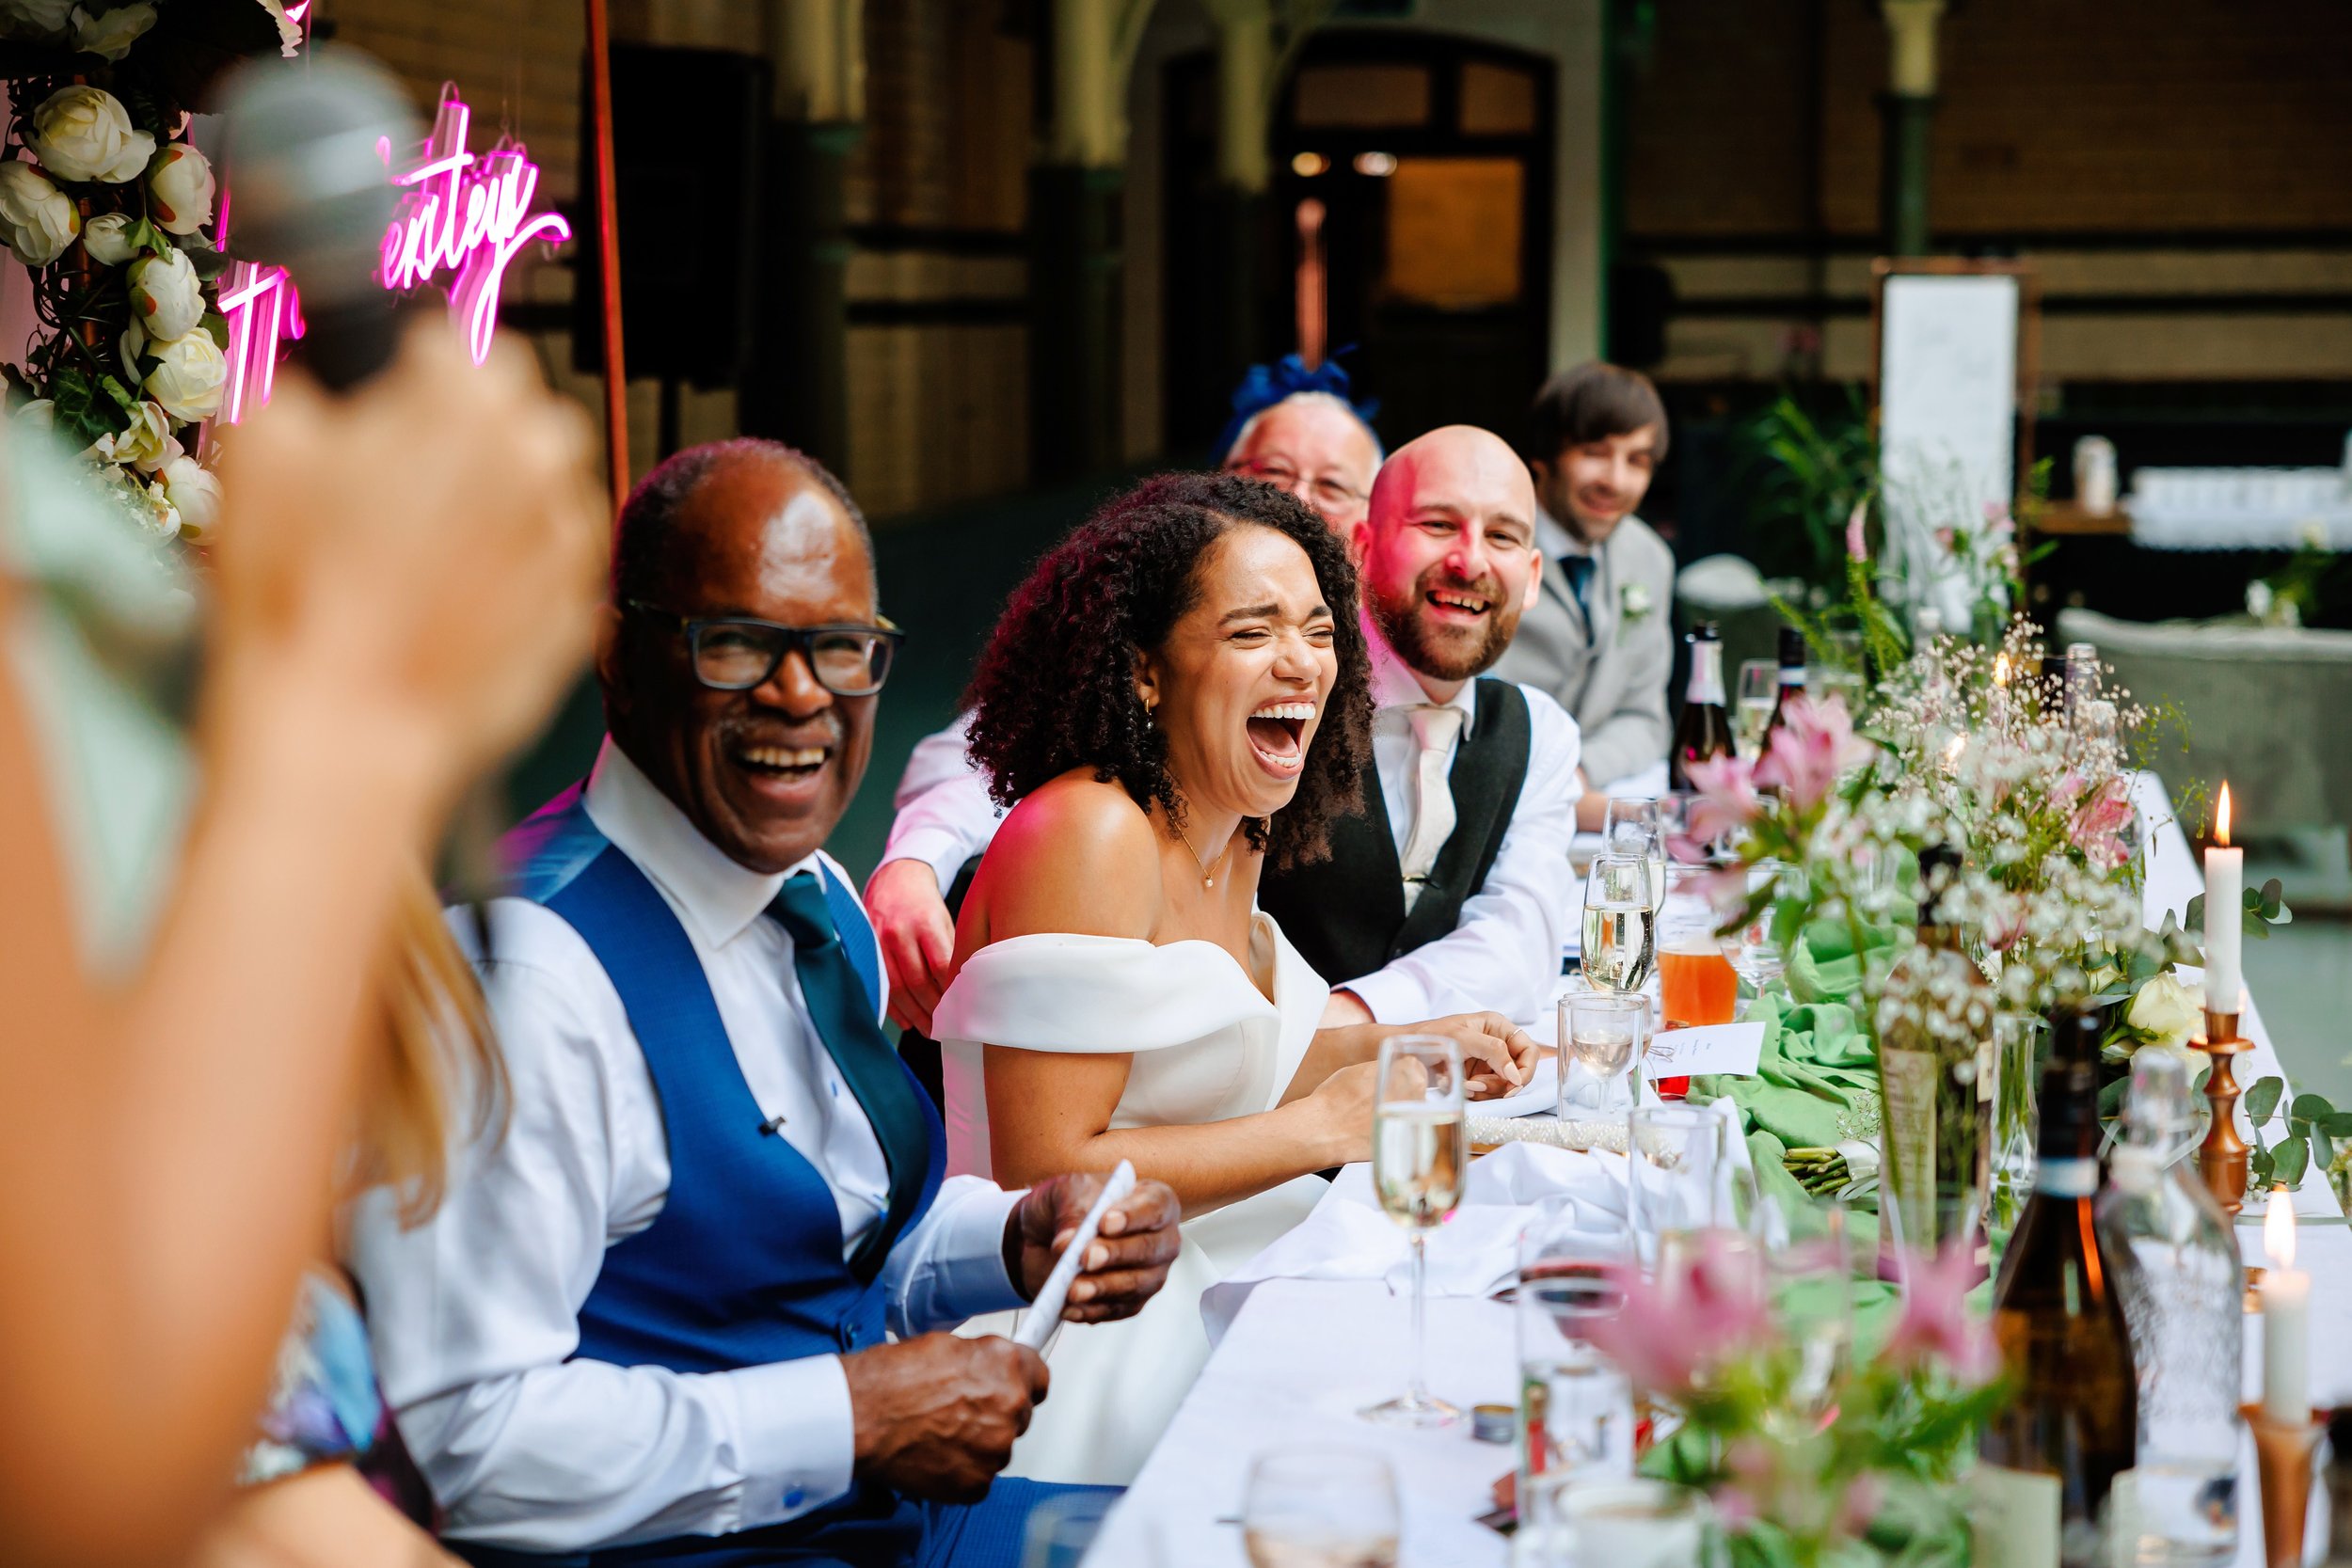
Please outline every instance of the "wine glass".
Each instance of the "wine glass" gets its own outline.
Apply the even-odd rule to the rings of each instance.
[[[1658,906],[1649,858],[1606,852],[1595,856],[1586,877],[1581,967],[1596,986],[1621,992],[1637,992],[1647,983],[1655,961],[1654,935]]]
[[[1579,1200],[1565,1205],[1522,1232],[1514,1304],[1519,1372],[1518,1497],[1529,1499],[1536,1488],[1631,1478],[1635,1419],[1629,1386],[1624,1374],[1588,1342],[1593,1326],[1623,1310],[1621,1270],[1631,1258],[1630,1239],[1623,1215]]]
[[[1385,1457],[1362,1449],[1328,1449],[1263,1453],[1253,1461],[1247,1482],[1242,1515],[1245,1547],[1253,1568],[1396,1568],[1402,1514],[1394,1474]]]
[[[1598,1111],[1603,1118],[1613,1113],[1614,1084],[1625,1079],[1642,1056],[1649,1012],[1647,999],[1638,994],[1591,990],[1567,993],[1559,999],[1557,1037],[1565,1049],[1564,1063],[1571,1061],[1599,1084]],[[1571,1114],[1565,1070],[1555,1111],[1564,1119]]]
[[[1742,661],[1739,671],[1734,719],[1736,745],[1740,757],[1753,761],[1760,752],[1764,736],[1777,703],[1779,672],[1776,660],[1753,659]]]
[[[1041,1499],[1024,1523],[1023,1568],[1077,1568],[1095,1542],[1113,1505],[1118,1501],[1117,1494],[1089,1490],[1052,1495]]]
[[[1426,1233],[1451,1217],[1462,1196],[1468,1157],[1463,1066],[1458,1043],[1445,1037],[1401,1034],[1384,1039],[1377,1063],[1372,1180],[1383,1212],[1408,1231],[1412,1259],[1410,1377],[1406,1394],[1361,1411],[1365,1418],[1388,1424],[1432,1428],[1459,1419],[1459,1409],[1430,1395],[1423,1381]]]
[[[1666,832],[1660,800],[1648,798],[1613,797],[1608,800],[1604,815],[1602,850],[1607,853],[1637,856],[1649,863],[1652,872],[1651,901],[1654,909],[1663,892],[1663,877],[1666,861]]]
[[[1629,1119],[1629,1208],[1634,1239],[1645,1270],[1657,1271],[1662,1258],[1724,1223],[1725,1121],[1708,1108],[1679,1103],[1636,1106]]]

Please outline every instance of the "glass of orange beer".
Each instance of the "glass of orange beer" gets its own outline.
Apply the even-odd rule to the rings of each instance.
[[[1716,916],[1704,886],[1705,867],[1676,865],[1669,869],[1667,892],[1658,923],[1656,969],[1660,979],[1662,1030],[1733,1022],[1738,1007],[1738,976],[1715,930]],[[1688,1078],[1660,1078],[1655,1085],[1661,1097],[1674,1098],[1688,1092]]]

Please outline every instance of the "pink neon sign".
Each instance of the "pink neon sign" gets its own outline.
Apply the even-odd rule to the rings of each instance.
[[[489,352],[506,272],[527,244],[563,242],[572,236],[567,222],[557,213],[532,211],[540,171],[519,142],[477,154],[468,149],[470,111],[452,85],[446,87],[420,163],[390,179],[401,194],[383,241],[378,280],[396,293],[445,280],[453,309],[461,318],[471,355],[478,364]],[[298,294],[283,269],[239,262],[225,277],[218,303],[230,328],[229,378],[220,418],[231,423],[268,400],[279,341],[303,335]],[[393,164],[389,142],[378,142],[389,173]]]

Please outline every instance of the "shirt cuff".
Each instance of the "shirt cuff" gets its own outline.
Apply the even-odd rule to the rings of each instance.
[[[1348,990],[1361,1002],[1375,1021],[1385,1026],[1418,1022],[1431,1017],[1430,1002],[1424,990],[1408,976],[1386,968],[1332,989]]]
[[[1025,1307],[1028,1300],[1007,1272],[1004,1244],[1007,1228],[1016,1206],[1026,1196],[1026,1190],[1009,1192],[977,1186],[957,1208],[945,1224],[931,1260],[930,1285],[942,1318],[957,1320]]]
[[[888,845],[885,861],[913,860],[924,863],[933,870],[941,896],[945,898],[972,851],[962,836],[946,828],[917,827],[910,830]]]
[[[739,1529],[751,1529],[797,1518],[847,1495],[852,1487],[855,1447],[854,1419],[846,1375],[839,1355],[828,1354],[742,1369],[723,1378],[734,1402],[742,1479]]]

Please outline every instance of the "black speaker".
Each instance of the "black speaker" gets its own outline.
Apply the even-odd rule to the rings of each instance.
[[[735,386],[748,367],[753,328],[760,194],[768,141],[771,68],[766,59],[730,51],[615,43],[612,49],[615,204],[627,373],[631,377],[685,381],[707,390]],[[574,299],[574,363],[582,374],[602,370],[601,254],[596,232],[595,130],[584,83],[579,210],[584,214]]]

